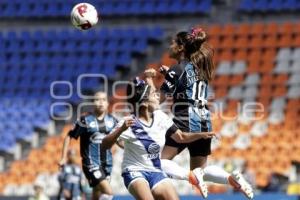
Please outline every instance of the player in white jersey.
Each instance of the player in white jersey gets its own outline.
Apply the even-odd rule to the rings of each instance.
[[[127,89],[128,101],[133,108],[133,114],[130,116],[119,122],[117,128],[104,138],[102,142],[102,148],[110,148],[114,143],[120,139],[124,141],[124,153],[122,165],[122,174],[125,185],[131,194],[138,200],[146,199],[149,200],[155,199],[170,200],[175,200],[179,199],[175,190],[171,183],[168,180],[162,169],[162,163],[160,159],[161,153],[165,143],[165,137],[167,130],[173,139],[180,143],[185,142],[191,142],[201,138],[212,138],[215,134],[210,132],[204,133],[187,134],[182,132],[175,126],[174,126],[172,121],[166,114],[159,110],[155,110],[160,101],[154,90],[151,90],[151,87],[142,80],[136,79],[133,84],[130,84]],[[199,176],[195,175],[198,180],[197,184],[205,186],[202,178],[203,174]]]

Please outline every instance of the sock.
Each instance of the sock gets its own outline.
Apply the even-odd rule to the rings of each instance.
[[[210,165],[212,166],[206,166],[204,169],[204,177],[203,177],[205,181],[207,181],[215,183],[224,184],[228,184],[228,179],[230,175],[229,173],[224,170],[224,169],[214,165]]]
[[[101,194],[99,198],[99,200],[112,200],[113,199],[113,195],[103,194]]]
[[[184,180],[189,180],[189,175],[190,171],[184,168],[179,166],[176,162],[170,160],[164,159],[161,160],[161,165],[162,169],[169,177],[173,179]]]

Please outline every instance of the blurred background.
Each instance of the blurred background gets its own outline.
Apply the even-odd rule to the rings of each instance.
[[[216,73],[210,88],[210,97],[212,101],[212,112],[213,130],[221,134],[221,140],[213,140],[213,152],[209,162],[220,165],[230,172],[236,168],[240,169],[255,189],[257,195],[256,199],[297,199],[300,194],[300,25],[299,18],[300,0],[85,0],[95,6],[100,16],[99,24],[87,31],[76,30],[70,23],[70,13],[73,6],[81,1],[75,0],[0,0],[0,122],[0,199],[26,199],[34,194],[34,186],[40,186],[49,197],[56,198],[59,188],[59,168],[57,164],[61,153],[63,138],[72,126],[78,106],[82,100],[77,93],[88,94],[104,85],[103,79],[98,77],[83,77],[80,81],[82,88],[77,88],[78,76],[85,73],[102,74],[107,76],[111,107],[111,111],[119,118],[123,114],[115,109],[122,101],[112,94],[113,88],[119,96],[125,93],[123,86],[113,87],[115,80],[127,80],[142,73],[146,67],[153,67],[157,69],[163,64],[169,66],[176,63],[168,55],[167,50],[172,37],[177,31],[188,30],[194,26],[200,26],[207,32],[210,44],[215,48]],[[114,153],[114,165],[111,183],[118,199],[130,199],[122,181],[120,167],[122,156],[122,149],[117,149]],[[244,199],[228,187],[217,185],[209,185],[211,199]],[[188,183],[180,181],[172,181],[181,195],[197,195]],[[188,168],[189,157],[186,151],[174,159],[181,165]],[[155,82],[159,86],[163,80],[163,76],[158,76]],[[72,147],[79,151],[78,141],[72,141]],[[186,196],[181,199],[193,199],[193,196]],[[244,109],[250,103],[252,109]]]

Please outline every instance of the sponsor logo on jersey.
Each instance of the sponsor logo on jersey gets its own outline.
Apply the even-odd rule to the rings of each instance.
[[[160,147],[157,143],[153,143],[149,145],[148,150],[149,153],[154,154],[159,153],[160,149]]]
[[[94,128],[98,127],[97,126],[96,122],[94,121],[93,121],[89,123],[89,127]]]
[[[105,136],[105,134],[104,133],[96,132],[92,135],[91,134],[90,140],[92,143],[96,143],[97,144],[102,143],[102,141]]]
[[[153,143],[149,145],[148,150],[149,154],[147,156],[148,159],[155,159],[159,157],[160,147],[157,143]]]

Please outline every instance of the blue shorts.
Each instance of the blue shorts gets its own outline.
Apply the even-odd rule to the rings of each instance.
[[[162,172],[157,172],[139,171],[132,171],[130,172],[126,172],[122,173],[122,178],[123,176],[124,183],[127,189],[129,189],[131,183],[138,179],[143,179],[147,181],[149,185],[150,189],[153,189],[156,185],[168,177]]]

